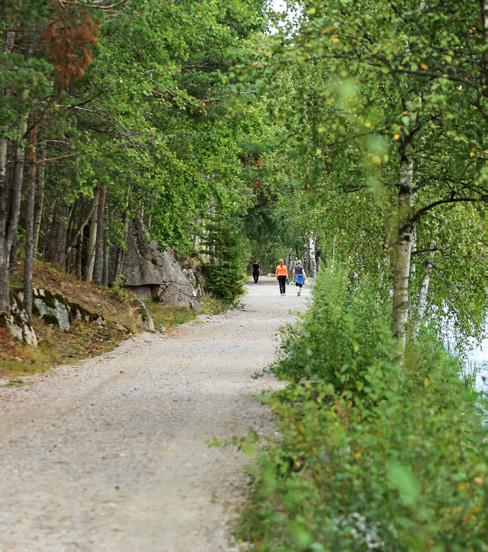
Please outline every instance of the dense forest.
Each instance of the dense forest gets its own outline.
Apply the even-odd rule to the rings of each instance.
[[[35,2],[15,1],[2,3],[2,84],[0,168],[1,182],[0,311],[5,314],[9,309],[9,266],[22,257],[24,264],[24,304],[29,317],[32,312],[32,258],[38,257],[54,264],[86,281],[111,286],[120,276],[129,224],[136,219],[159,245],[187,256],[198,252],[198,241],[209,233],[207,225],[225,223],[225,232],[236,235],[253,198],[253,187],[245,168],[252,164],[252,142],[262,126],[261,106],[247,98],[254,91],[251,82],[239,86],[234,67],[252,64],[258,55],[266,22],[259,2],[229,2],[224,10],[214,2]],[[244,265],[248,261],[243,250]]]
[[[488,303],[488,230],[486,208],[488,200],[488,5],[486,1],[432,0],[291,0],[281,7],[263,0],[117,0],[5,0],[1,3],[0,106],[0,315],[7,326],[12,303],[11,280],[14,267],[23,264],[23,310],[32,318],[32,279],[34,259],[50,262],[79,279],[106,287],[123,286],[128,234],[135,224],[150,241],[199,267],[207,290],[231,305],[242,293],[243,275],[251,262],[259,261],[263,272],[273,269],[278,258],[305,258],[307,271],[317,275],[312,306],[297,326],[286,330],[280,358],[271,369],[289,385],[270,399],[282,436],[259,453],[252,500],[243,518],[240,535],[261,551],[437,550],[486,550],[486,425],[481,424],[480,398],[463,374],[463,354],[472,340],[483,337]],[[456,357],[444,350],[446,335],[455,345]]]

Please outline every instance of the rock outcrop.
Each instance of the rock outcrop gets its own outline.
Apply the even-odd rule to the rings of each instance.
[[[13,337],[31,346],[37,346],[38,343],[36,334],[34,329],[30,323],[27,314],[24,309],[21,299],[12,294],[11,299],[11,306],[9,315],[3,315],[0,321],[0,324],[6,328]]]
[[[71,323],[75,320],[96,324],[100,326],[105,326],[107,322],[103,316],[96,312],[91,312],[80,305],[69,300],[64,296],[42,288],[33,288],[33,312],[45,323],[53,325],[64,331],[69,331]],[[27,316],[23,308],[23,293],[20,289],[12,296],[11,315],[5,319],[4,324],[13,336],[29,344],[36,345],[37,341],[34,330],[28,322]],[[140,327],[148,331],[155,331],[154,323],[144,303],[140,301],[136,309],[138,314]],[[119,324],[119,329],[129,332],[130,330]]]
[[[70,326],[70,318],[76,318],[80,319],[83,315],[81,311],[76,309],[76,307],[69,305],[66,300],[48,291],[41,289],[33,288],[33,310],[43,322],[56,325],[63,331],[69,330]]]
[[[140,222],[135,221],[130,224],[128,235],[128,249],[125,255],[122,269],[125,279],[124,284],[141,298],[150,297],[154,300],[160,301],[166,304],[178,307],[188,307],[197,311],[200,307],[197,298],[196,277],[193,282],[182,268],[170,251],[160,251],[156,243],[147,240],[145,231]]]

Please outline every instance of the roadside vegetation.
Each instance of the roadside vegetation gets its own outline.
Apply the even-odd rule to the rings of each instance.
[[[486,551],[487,443],[487,428],[482,423],[480,407],[471,381],[462,380],[462,364],[447,353],[435,335],[428,328],[408,347],[403,360],[392,338],[388,311],[381,306],[381,300],[368,284],[352,285],[344,266],[334,265],[321,273],[315,288],[313,304],[300,323],[285,332],[280,359],[272,368],[279,378],[289,382],[286,388],[267,399],[277,420],[280,436],[268,442],[257,458],[257,468],[252,473],[254,490],[241,523],[240,537],[254,544],[256,550],[274,552],[304,551],[341,552],[373,550],[398,551]]]
[[[253,243],[254,256],[262,254],[264,244],[293,258],[313,244],[321,265],[311,307],[299,324],[285,330],[280,358],[270,369],[288,385],[267,399],[275,416],[280,435],[264,439],[258,447],[257,468],[252,471],[252,497],[241,520],[239,536],[261,552],[487,551],[486,503],[488,494],[487,427],[481,422],[487,399],[463,376],[462,353],[469,345],[469,338],[483,336],[488,306],[486,267],[488,235],[486,213],[488,173],[486,145],[483,141],[488,113],[486,71],[488,37],[483,23],[488,16],[479,3],[396,1],[305,0],[290,3],[273,40],[273,56],[261,63],[262,90],[276,125],[262,158],[268,171],[258,211],[269,234]],[[444,349],[448,335],[453,353]]]

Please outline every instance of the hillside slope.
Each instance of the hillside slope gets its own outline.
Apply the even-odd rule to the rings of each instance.
[[[33,316],[33,325],[37,335],[39,347],[28,346],[13,339],[6,330],[0,328],[0,382],[13,384],[20,383],[22,376],[43,371],[55,364],[68,363],[109,350],[121,341],[147,328],[145,310],[138,299],[131,293],[125,290],[115,290],[99,287],[91,283],[81,282],[53,265],[44,262],[36,261],[34,269],[34,287],[49,296],[57,296],[69,305],[74,305],[85,315],[79,319],[70,320],[69,329],[63,330],[52,320],[48,323],[42,321],[38,315]],[[12,282],[14,291],[21,288],[21,268],[19,264],[14,271]]]

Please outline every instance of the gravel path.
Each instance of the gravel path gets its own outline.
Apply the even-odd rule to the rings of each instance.
[[[246,481],[243,471],[246,459],[230,447],[208,449],[204,440],[245,434],[250,426],[260,432],[270,428],[269,417],[252,395],[274,383],[268,378],[253,379],[251,375],[274,359],[277,329],[284,323],[292,320],[297,310],[303,310],[307,297],[296,298],[295,287],[290,287],[287,296],[280,297],[275,283],[268,279],[260,286],[249,286],[243,309],[212,317],[199,317],[169,337],[152,334],[142,334],[124,343],[112,353],[72,366],[59,367],[21,387],[0,389],[0,550],[22,552],[204,552],[232,551],[238,549],[231,543],[230,527],[236,508],[243,499]]]

